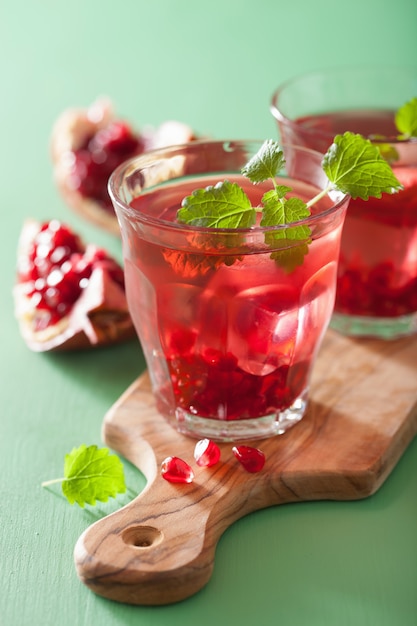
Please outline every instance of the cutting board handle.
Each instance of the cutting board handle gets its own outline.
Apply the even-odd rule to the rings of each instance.
[[[270,492],[268,497],[265,488],[269,482],[269,474],[265,473],[263,477],[247,474],[230,452],[231,446],[222,445],[222,462],[211,468],[194,468],[195,478],[192,484],[175,484],[165,481],[157,473],[140,495],[122,509],[96,522],[83,533],[76,544],[74,554],[78,575],[84,583],[96,592],[116,600],[138,604],[165,604],[179,601],[199,591],[209,580],[213,570],[216,545],[224,530],[240,517],[252,511],[282,501],[281,494]],[[156,456],[146,460],[145,465],[157,467]],[[288,490],[286,495],[293,499],[294,495]]]

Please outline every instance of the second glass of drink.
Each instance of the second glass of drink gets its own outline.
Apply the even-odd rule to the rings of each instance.
[[[366,202],[359,199],[350,201],[343,232],[338,272],[335,308],[331,323],[333,328],[347,334],[379,337],[389,339],[417,333],[417,137],[407,135],[398,123],[397,112],[403,105],[413,102],[415,123],[417,123],[417,69],[361,67],[357,68],[343,68],[314,72],[286,81],[273,94],[271,108],[283,142],[301,145],[323,152],[328,149],[335,135],[347,131],[362,134],[380,147],[404,189],[395,195],[383,194],[380,199],[373,198]]]

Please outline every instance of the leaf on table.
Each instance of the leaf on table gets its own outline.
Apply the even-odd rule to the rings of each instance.
[[[62,483],[62,489],[65,496],[71,504],[77,503],[82,508],[86,504],[95,505],[97,500],[101,502],[107,502],[110,497],[115,497],[119,493],[124,493],[126,489],[123,466],[121,460],[115,455],[110,454],[108,448],[99,448],[95,445],[87,446],[83,444],[65,456],[64,469],[64,479]]]

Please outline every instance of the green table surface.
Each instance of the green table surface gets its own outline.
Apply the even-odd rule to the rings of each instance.
[[[269,109],[270,94],[278,83],[296,74],[323,67],[365,63],[410,64],[417,60],[417,3],[413,0],[352,0],[348,3],[325,0],[210,0],[129,0],[74,0],[65,3],[58,0],[3,0],[0,7],[1,246],[1,273],[2,304],[0,309],[1,383],[0,452],[0,623],[5,626],[111,626],[115,625],[162,626],[208,626],[212,624],[322,626],[415,626],[417,622],[417,441],[412,443],[377,494],[362,501],[301,503],[271,508],[249,515],[230,528],[219,541],[214,573],[206,588],[186,601],[165,607],[126,606],[98,597],[79,581],[73,563],[73,548],[82,531],[98,518],[126,503],[146,485],[141,473],[124,461],[129,493],[98,508],[70,506],[57,488],[42,489],[41,481],[62,475],[64,454],[82,443],[101,445],[101,422],[106,411],[145,367],[138,341],[106,350],[65,354],[35,354],[24,345],[14,318],[12,297],[17,239],[25,217],[64,219],[86,239],[105,246],[121,260],[121,242],[71,213],[54,188],[48,150],[51,127],[58,114],[69,106],[85,106],[101,94],[112,98],[119,113],[140,127],[170,119],[184,120],[200,132],[220,139],[277,137]]]

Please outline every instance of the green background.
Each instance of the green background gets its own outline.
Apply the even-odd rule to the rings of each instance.
[[[208,626],[212,624],[322,626],[414,626],[417,622],[417,442],[413,442],[383,487],[370,499],[351,503],[324,502],[287,505],[258,512],[239,521],[223,535],[218,547],[214,575],[204,590],[180,604],[164,607],[135,607],[117,604],[94,595],[78,580],[73,564],[72,549],[83,530],[99,517],[125,503],[145,485],[141,474],[125,462],[129,494],[97,509],[71,507],[56,489],[41,489],[41,481],[61,475],[65,453],[82,443],[100,443],[100,429],[104,413],[145,367],[138,342],[96,352],[67,354],[36,354],[29,351],[21,339],[14,319],[12,298],[17,240],[24,218],[62,218],[87,240],[105,246],[120,259],[120,241],[93,227],[69,211],[54,188],[48,149],[51,127],[57,116],[68,106],[86,106],[99,95],[109,95],[119,113],[140,128],[172,118],[186,122],[199,132],[219,139],[276,137],[276,129],[268,109],[272,91],[282,80],[311,69],[362,63],[411,64],[417,60],[417,3],[413,0],[352,0],[346,3],[327,0],[284,0],[247,2],[235,0],[117,1],[3,0],[0,5],[0,101],[2,206],[0,342],[1,350],[0,484],[0,623],[5,626],[102,626],[135,624],[141,626]]]

